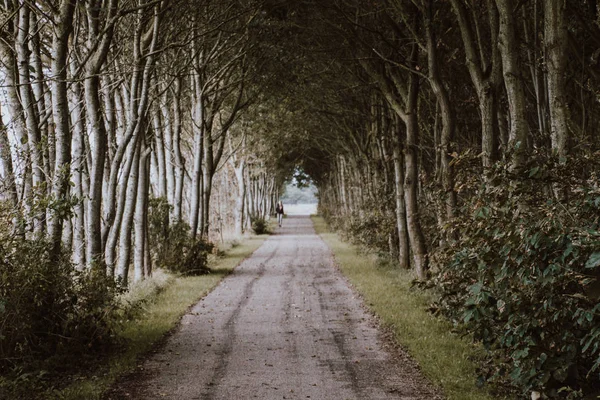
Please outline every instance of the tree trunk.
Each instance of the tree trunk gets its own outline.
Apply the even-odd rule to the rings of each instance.
[[[184,177],[184,160],[181,153],[181,147],[180,143],[182,126],[181,110],[180,97],[182,93],[182,77],[177,77],[174,83],[175,86],[173,104],[173,128],[172,149],[174,158],[175,170],[175,185],[173,217],[173,221],[177,222],[181,222],[182,218]]]
[[[194,156],[192,174],[192,184],[190,196],[191,202],[190,207],[189,222],[192,238],[196,237],[198,231],[198,227],[202,197],[201,189],[202,187],[202,174],[203,144],[204,140],[203,137],[206,133],[204,131],[203,104],[202,106],[201,94],[197,94],[194,116]]]
[[[405,178],[404,174],[403,161],[400,152],[398,137],[393,141],[394,182],[395,186],[396,212],[396,218],[398,237],[398,258],[400,268],[406,269],[410,268],[410,259],[409,238],[407,229],[406,212],[405,195],[404,182]],[[392,134],[398,136],[397,127]],[[398,124],[392,124],[396,126]]]
[[[501,76],[501,66],[498,46],[491,46],[491,57],[484,57],[483,52],[484,44],[478,34],[476,41],[466,9],[462,0],[451,0],[458,20],[466,56],[466,63],[478,97],[481,115],[482,135],[481,145],[482,149],[482,166],[489,168],[498,158],[499,135],[497,118],[498,106],[497,94]],[[495,5],[488,0],[487,4],[491,37],[491,43],[497,43],[498,27],[498,13]],[[487,66],[489,73],[483,74]]]
[[[135,212],[138,187],[138,181],[140,169],[140,146],[141,140],[134,142],[135,147],[135,151],[133,155],[132,166],[128,181],[122,222],[120,227],[119,244],[119,256],[116,268],[116,276],[123,286],[127,286],[130,261],[132,236],[132,226]]]
[[[171,141],[170,124],[164,116],[164,126],[161,122],[161,117],[159,108],[155,106],[152,110],[155,145],[155,149],[157,169],[157,196],[166,199],[171,205],[173,198],[171,190],[169,188],[169,195],[167,195],[167,183],[169,180],[166,164],[171,164],[170,159],[170,145],[166,145]],[[172,188],[172,183],[169,187]]]
[[[45,189],[43,185],[45,182],[43,167],[43,157],[41,139],[41,133],[39,129],[37,114],[31,85],[29,56],[30,52],[28,45],[30,30],[30,8],[25,6],[20,8],[18,26],[19,27],[16,42],[17,63],[19,78],[19,86],[20,100],[22,105],[27,132],[27,136],[32,175],[33,195],[31,199],[34,209],[41,209],[37,203],[40,195],[45,195]],[[33,230],[36,237],[40,238],[43,234],[44,228],[45,212],[37,210],[33,218]]]
[[[87,241],[86,258],[89,265],[94,265],[99,268],[102,266],[103,243],[102,236],[102,192],[107,144],[107,136],[100,106],[100,82],[99,75],[102,67],[106,61],[109,49],[112,42],[116,12],[118,7],[118,0],[109,0],[105,8],[104,25],[101,31],[100,24],[101,19],[100,8],[90,5],[86,7],[88,26],[89,31],[87,40],[89,49],[94,48],[94,43],[102,35],[99,43],[87,61],[85,68],[86,76],[85,81],[86,115],[90,132],[91,142],[89,148],[90,158],[89,162],[90,166],[89,198],[87,208]]]
[[[568,111],[566,87],[566,77],[567,55],[568,35],[565,17],[565,10],[568,3],[564,0],[545,0],[545,26],[546,64],[548,71],[548,80],[547,78],[551,129],[552,148],[558,155],[562,162],[566,162],[566,157],[568,153]]]
[[[52,198],[59,203],[59,210],[51,210],[48,225],[48,236],[53,246],[53,252],[56,258],[60,250],[62,233],[62,226],[66,215],[60,211],[62,203],[67,201],[67,194],[69,186],[70,176],[71,148],[71,133],[70,128],[67,85],[67,72],[68,40],[73,26],[72,22],[75,5],[73,0],[63,0],[60,5],[60,14],[58,23],[54,27],[52,70],[52,101],[53,117],[55,128],[56,152],[54,176],[52,187]]]
[[[516,34],[516,30],[515,19],[513,13],[514,7],[513,0],[495,0],[497,5],[500,18],[499,31],[499,43],[502,61],[504,79],[509,107],[510,121],[510,130],[509,134],[510,144],[513,150],[512,167],[517,168],[521,166],[524,162],[527,149],[527,140],[529,135],[529,131],[526,116],[524,86],[519,63],[519,52]]]
[[[417,106],[418,100],[419,84],[418,77],[412,73],[408,79],[408,95],[405,114],[406,134],[405,159],[406,168],[405,175],[405,194],[407,221],[408,232],[414,259],[414,266],[417,277],[421,280],[425,280],[428,267],[428,256],[425,241],[423,235],[420,221],[418,201],[418,156],[417,152],[418,148],[418,111]],[[413,47],[412,61],[415,65],[418,55],[417,46]]]
[[[135,162],[139,139],[136,136],[129,144],[127,151],[127,155],[125,163],[122,169],[122,177],[118,189],[118,194],[114,201],[116,202],[115,211],[108,235],[107,236],[105,250],[105,259],[109,275],[114,276],[115,271],[116,253],[116,249],[119,238],[123,216],[125,210],[128,186],[131,186],[130,179],[132,168],[137,168]]]
[[[439,149],[440,157],[440,186],[443,191],[445,197],[446,209],[444,221],[451,221],[454,217],[454,211],[456,207],[456,194],[454,190],[454,173],[450,163],[450,144],[454,137],[455,127],[455,119],[454,114],[447,89],[442,81],[439,70],[437,43],[433,28],[433,19],[434,11],[432,5],[432,0],[426,0],[425,19],[425,31],[428,62],[429,83],[440,107],[442,126],[440,137]]]
[[[12,223],[13,221],[12,233],[16,234],[22,231],[22,221],[20,216],[21,212],[19,205],[18,193],[15,178],[11,153],[10,145],[7,128],[3,123],[1,109],[0,110],[0,156],[2,172],[2,178],[3,182],[2,187],[2,192],[5,193],[9,200],[13,210]]]
[[[134,233],[135,237],[134,244],[134,270],[133,281],[137,282],[145,278],[145,262],[146,248],[145,250],[147,228],[146,224],[147,220],[148,179],[148,158],[151,149],[146,149],[142,141],[141,155],[138,166],[138,183],[134,219]]]
[[[72,82],[71,91],[71,124],[73,128],[72,143],[72,153],[71,174],[73,183],[72,194],[75,198],[75,202],[73,217],[73,253],[72,258],[73,262],[78,269],[83,269],[86,263],[85,244],[85,224],[84,217],[85,213],[84,202],[83,177],[83,173],[86,168],[86,162],[84,153],[85,116],[82,104],[83,98],[81,83],[76,80]],[[78,67],[75,58],[70,60],[70,67],[73,75]]]
[[[245,161],[243,160],[239,162],[238,166],[234,168],[238,188],[237,190],[237,194],[235,202],[235,219],[234,228],[236,236],[243,236],[244,205],[246,194],[246,188],[244,176],[245,176]]]

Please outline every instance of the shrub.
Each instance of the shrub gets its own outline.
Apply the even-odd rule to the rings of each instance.
[[[268,233],[268,223],[266,219],[262,217],[254,217],[251,219],[253,232],[258,235]]]
[[[204,239],[192,239],[189,226],[183,222],[169,225],[169,215],[170,207],[165,198],[150,199],[149,226],[149,241],[153,250],[153,257],[155,265],[161,268],[186,275],[196,275],[209,273],[208,262],[208,256],[214,249],[214,245]]]
[[[352,242],[370,250],[385,252],[389,251],[389,242],[390,236],[395,234],[396,230],[396,225],[395,215],[389,212],[375,208],[375,209],[364,211],[361,215],[356,212],[350,215],[343,234]]]
[[[518,173],[512,173],[506,165],[497,165],[485,178],[478,181],[463,182],[461,187],[474,193],[462,207],[461,218],[450,225],[460,233],[460,238],[435,255],[434,264],[438,270],[434,282],[440,293],[438,308],[457,324],[463,326],[489,349],[498,362],[482,372],[481,379],[508,382],[520,391],[540,390],[551,398],[575,398],[599,385],[600,348],[599,297],[596,288],[599,284],[600,270],[600,192],[594,171],[599,171],[597,159],[583,158],[563,166],[554,159],[537,156],[530,159],[530,164]]]
[[[119,311],[115,301],[117,289],[113,281],[106,277],[105,273],[94,270],[78,271],[74,269],[67,256],[51,257],[51,245],[42,241],[6,240],[0,245],[0,329],[0,372],[16,366],[25,366],[30,363],[52,357],[59,359],[67,355],[71,357],[101,349],[113,342],[113,334]]]

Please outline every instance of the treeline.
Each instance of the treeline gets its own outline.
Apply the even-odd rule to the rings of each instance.
[[[600,256],[598,165],[600,105],[597,94],[600,89],[598,66],[599,12],[595,1],[532,0],[448,1],[427,0],[329,1],[316,6],[291,5],[282,19],[293,20],[305,40],[320,50],[313,63],[326,80],[305,74],[304,84],[311,88],[321,87],[322,98],[305,100],[306,112],[316,114],[323,127],[312,136],[314,157],[304,157],[304,170],[314,178],[319,189],[320,212],[352,240],[394,258],[402,268],[412,268],[422,285],[433,287],[439,298],[435,308],[490,349],[490,361],[480,371],[479,382],[492,381],[511,386],[528,398],[532,392],[553,398],[577,398],[599,390],[600,342],[598,287]]]
[[[111,312],[116,292],[150,276],[155,265],[186,273],[206,272],[205,256],[211,247],[209,242],[248,231],[253,220],[267,218],[283,185],[283,172],[266,157],[265,145],[256,138],[262,127],[251,127],[241,116],[254,114],[260,93],[255,82],[265,73],[254,37],[262,22],[258,3],[245,1],[113,0],[91,1],[4,1],[0,2],[0,165],[2,173],[0,247],[0,372],[28,361],[79,345],[84,351],[110,339]]]

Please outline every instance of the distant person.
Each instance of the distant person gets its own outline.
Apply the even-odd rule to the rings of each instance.
[[[275,209],[277,216],[279,227],[283,226],[282,225],[282,220],[284,212],[284,208],[281,200],[277,204]]]

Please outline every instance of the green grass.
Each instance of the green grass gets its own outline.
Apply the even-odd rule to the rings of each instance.
[[[358,292],[362,294],[368,306],[394,334],[396,341],[417,361],[422,371],[433,383],[441,388],[448,399],[465,400],[478,400],[495,399],[491,395],[475,386],[477,374],[474,360],[482,356],[482,349],[451,332],[452,326],[446,321],[431,315],[426,311],[432,300],[431,296],[424,292],[416,289],[411,289],[411,282],[414,278],[414,274],[389,265],[379,265],[374,257],[359,253],[355,247],[340,240],[338,236],[330,231],[322,217],[312,217],[315,228],[334,253],[336,261],[343,273],[350,281]]]
[[[162,338],[175,327],[186,311],[208,293],[229,273],[264,242],[266,235],[250,237],[241,244],[226,251],[225,255],[211,264],[212,273],[208,275],[189,277],[177,277],[161,274],[154,280],[132,290],[126,301],[137,302],[142,298],[151,298],[140,317],[127,322],[118,334],[127,341],[127,349],[120,354],[111,356],[104,367],[99,369],[97,375],[79,381],[60,391],[46,396],[52,398],[68,400],[84,399],[89,400],[100,399],[105,392],[115,381],[119,376],[134,370],[141,356],[147,353]]]

